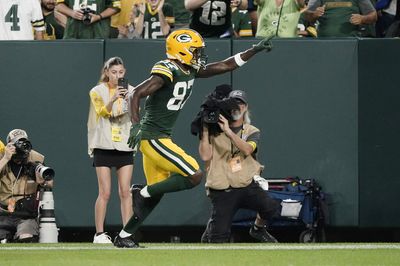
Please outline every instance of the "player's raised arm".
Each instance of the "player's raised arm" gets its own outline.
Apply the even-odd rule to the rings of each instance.
[[[160,76],[156,75],[151,75],[150,78],[149,78],[141,83],[135,88],[134,92],[130,97],[131,119],[132,123],[135,124],[139,123],[140,119],[139,110],[140,103],[140,99],[152,94],[163,86],[164,82],[164,81]]]
[[[272,50],[272,45],[270,41],[273,37],[267,37],[243,52],[238,53],[222,61],[215,62],[207,64],[204,68],[199,69],[198,73],[197,73],[196,77],[204,78],[216,75],[225,73],[236,69],[244,65],[252,57],[259,52],[264,50],[268,52]]]

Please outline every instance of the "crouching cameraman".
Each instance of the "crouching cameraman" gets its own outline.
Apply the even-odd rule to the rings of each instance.
[[[25,131],[20,129],[14,129],[8,134],[4,151],[0,153],[0,239],[3,244],[8,241],[27,242],[38,242],[39,227],[37,219],[38,213],[38,196],[37,198],[38,185],[47,186],[52,186],[52,181],[54,174],[53,170],[42,165],[45,157],[32,149],[32,146]]]
[[[235,100],[239,108],[232,109],[229,117],[219,114],[218,124],[221,130],[219,134],[211,134],[214,125],[203,124],[203,130],[199,146],[199,151],[201,159],[206,162],[207,175],[206,180],[206,187],[208,196],[211,200],[212,206],[212,214],[202,238],[202,242],[220,243],[229,242],[233,216],[241,208],[256,210],[261,219],[257,218],[254,225],[250,230],[250,235],[262,242],[278,242],[275,238],[266,231],[265,222],[277,212],[279,206],[277,202],[269,197],[265,191],[254,181],[253,177],[260,174],[262,167],[255,158],[260,132],[257,128],[250,124],[247,99],[244,92],[239,90],[230,91],[228,100]]]

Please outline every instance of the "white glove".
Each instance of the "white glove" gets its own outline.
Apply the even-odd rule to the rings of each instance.
[[[262,189],[267,191],[269,188],[268,181],[262,177],[258,175],[255,175],[253,178],[253,179]]]

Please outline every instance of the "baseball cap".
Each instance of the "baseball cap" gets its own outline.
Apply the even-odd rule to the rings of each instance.
[[[10,142],[14,143],[19,140],[22,139],[28,139],[28,135],[27,135],[26,131],[25,131],[21,129],[12,129],[7,136],[7,140],[6,138],[7,143],[11,143]]]
[[[229,97],[232,98],[238,99],[245,103],[246,105],[248,104],[246,95],[244,91],[238,90],[234,90],[230,92]]]

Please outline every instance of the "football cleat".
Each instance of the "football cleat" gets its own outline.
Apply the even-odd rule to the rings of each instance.
[[[133,240],[133,236],[131,236],[123,238],[118,235],[117,235],[114,240],[114,246],[118,247],[119,248],[140,248],[139,243],[138,243]]]
[[[265,227],[260,228],[257,230],[252,226],[249,231],[250,236],[260,241],[260,242],[269,243],[278,243],[278,242],[275,237],[274,237],[267,231]]]

